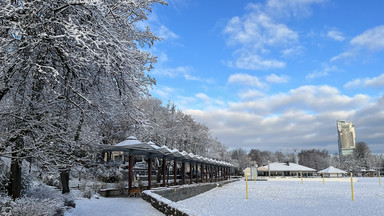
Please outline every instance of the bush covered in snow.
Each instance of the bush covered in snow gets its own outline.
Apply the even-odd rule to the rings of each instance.
[[[70,207],[74,207],[74,198],[70,195],[63,195],[59,192],[47,186],[43,185],[39,185],[23,191],[24,192],[22,197],[13,201],[10,197],[4,196],[0,196],[0,215],[8,216],[15,215],[31,216],[60,215],[64,215],[65,210]]]
[[[9,180],[8,175],[9,177],[8,172],[8,168],[4,161],[3,161],[1,157],[0,160],[0,192],[6,190],[6,187],[8,183],[8,178]]]
[[[100,165],[96,167],[96,173],[95,171],[96,179],[98,179],[100,181],[110,183],[116,183],[120,181],[122,179],[123,175],[120,171],[118,165],[117,166],[108,164],[109,165]]]

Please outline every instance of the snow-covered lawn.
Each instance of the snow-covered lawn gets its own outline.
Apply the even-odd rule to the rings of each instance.
[[[384,215],[384,185],[380,186],[378,178],[359,178],[359,182],[354,182],[354,202],[351,198],[351,182],[327,182],[327,178],[324,186],[322,181],[312,182],[306,182],[305,179],[303,184],[299,181],[294,182],[290,181],[282,181],[248,182],[249,192],[248,201],[246,198],[245,186],[245,181],[243,180],[219,187],[194,197],[174,203],[179,209],[191,215],[232,215],[237,215],[241,216],[252,215],[360,215]]]
[[[147,202],[140,198],[107,198],[101,197],[98,199],[93,198],[91,199],[80,199],[75,201],[76,205],[76,208],[72,209],[68,212],[65,213],[65,216],[108,216],[106,215],[115,216],[141,216],[145,215],[150,216],[159,216],[163,214],[154,208]]]
[[[194,197],[171,204],[175,207],[190,215],[208,216],[217,215],[223,216],[228,215],[232,216],[237,215],[241,216],[254,215],[344,215],[350,216],[377,215],[384,215],[384,185],[380,186],[378,178],[359,178],[358,182],[354,182],[354,201],[351,200],[351,182],[333,182],[326,180],[325,185],[320,181],[304,181],[302,185],[300,181],[268,181],[248,182],[249,192],[248,200],[246,199],[245,186],[245,181],[242,180],[219,187]],[[76,208],[66,213],[65,216],[85,216],[112,215],[116,216],[131,215],[163,215],[148,203],[140,198],[101,198],[84,199],[76,200]]]

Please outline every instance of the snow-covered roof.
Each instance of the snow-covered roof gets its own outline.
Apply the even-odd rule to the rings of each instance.
[[[268,165],[262,166],[257,169],[260,171],[267,171],[265,170],[274,171],[306,171],[308,172],[315,171],[317,170],[307,167],[294,163],[279,163],[273,162],[275,163],[271,163]]]
[[[323,170],[318,171],[317,173],[347,173],[347,172],[340,169],[336,168],[332,166],[329,167]]]
[[[138,140],[135,136],[130,136],[125,140],[117,144],[113,145],[100,145],[105,149],[111,151],[127,151],[131,153],[136,154],[151,155],[157,157],[164,157],[173,158],[176,160],[185,160],[189,161],[202,162],[221,165],[230,167],[234,166],[229,163],[223,161],[219,161],[211,159],[205,158],[201,156],[186,152],[186,151],[181,152],[177,149],[171,149],[166,146],[161,146],[161,147],[157,145],[153,142],[144,143]]]
[[[114,145],[115,146],[141,146],[139,145],[143,143],[141,142],[140,141],[135,138],[137,137],[131,136],[126,139],[128,140],[125,140],[119,143]]]

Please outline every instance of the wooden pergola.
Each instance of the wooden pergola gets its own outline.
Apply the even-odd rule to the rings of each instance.
[[[186,184],[186,164],[189,164],[189,184],[197,183],[212,182],[227,180],[230,178],[230,169],[234,166],[227,162],[211,159],[185,152],[186,151],[181,152],[176,149],[171,149],[166,146],[159,147],[153,142],[144,143],[131,136],[126,140],[115,145],[102,145],[105,152],[124,152],[124,154],[128,154],[128,191],[131,191],[132,187],[134,160],[134,156],[145,156],[148,160],[148,180],[147,178],[148,184],[147,189],[151,189],[152,185],[152,164],[154,158],[162,159],[162,182],[161,186],[166,187],[166,161],[173,161],[173,182],[175,186],[177,183],[177,167],[178,163],[181,164],[181,185]],[[194,183],[193,179],[194,174],[196,177]],[[200,177],[199,174],[199,169],[200,171]]]

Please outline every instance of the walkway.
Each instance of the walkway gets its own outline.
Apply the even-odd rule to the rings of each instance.
[[[91,199],[84,199],[76,200],[76,208],[72,209],[64,214],[64,216],[103,216],[107,215],[120,216],[140,216],[145,215],[158,216],[162,216],[163,214],[154,208],[147,202],[140,198],[107,198],[101,197],[98,199],[93,198]]]

